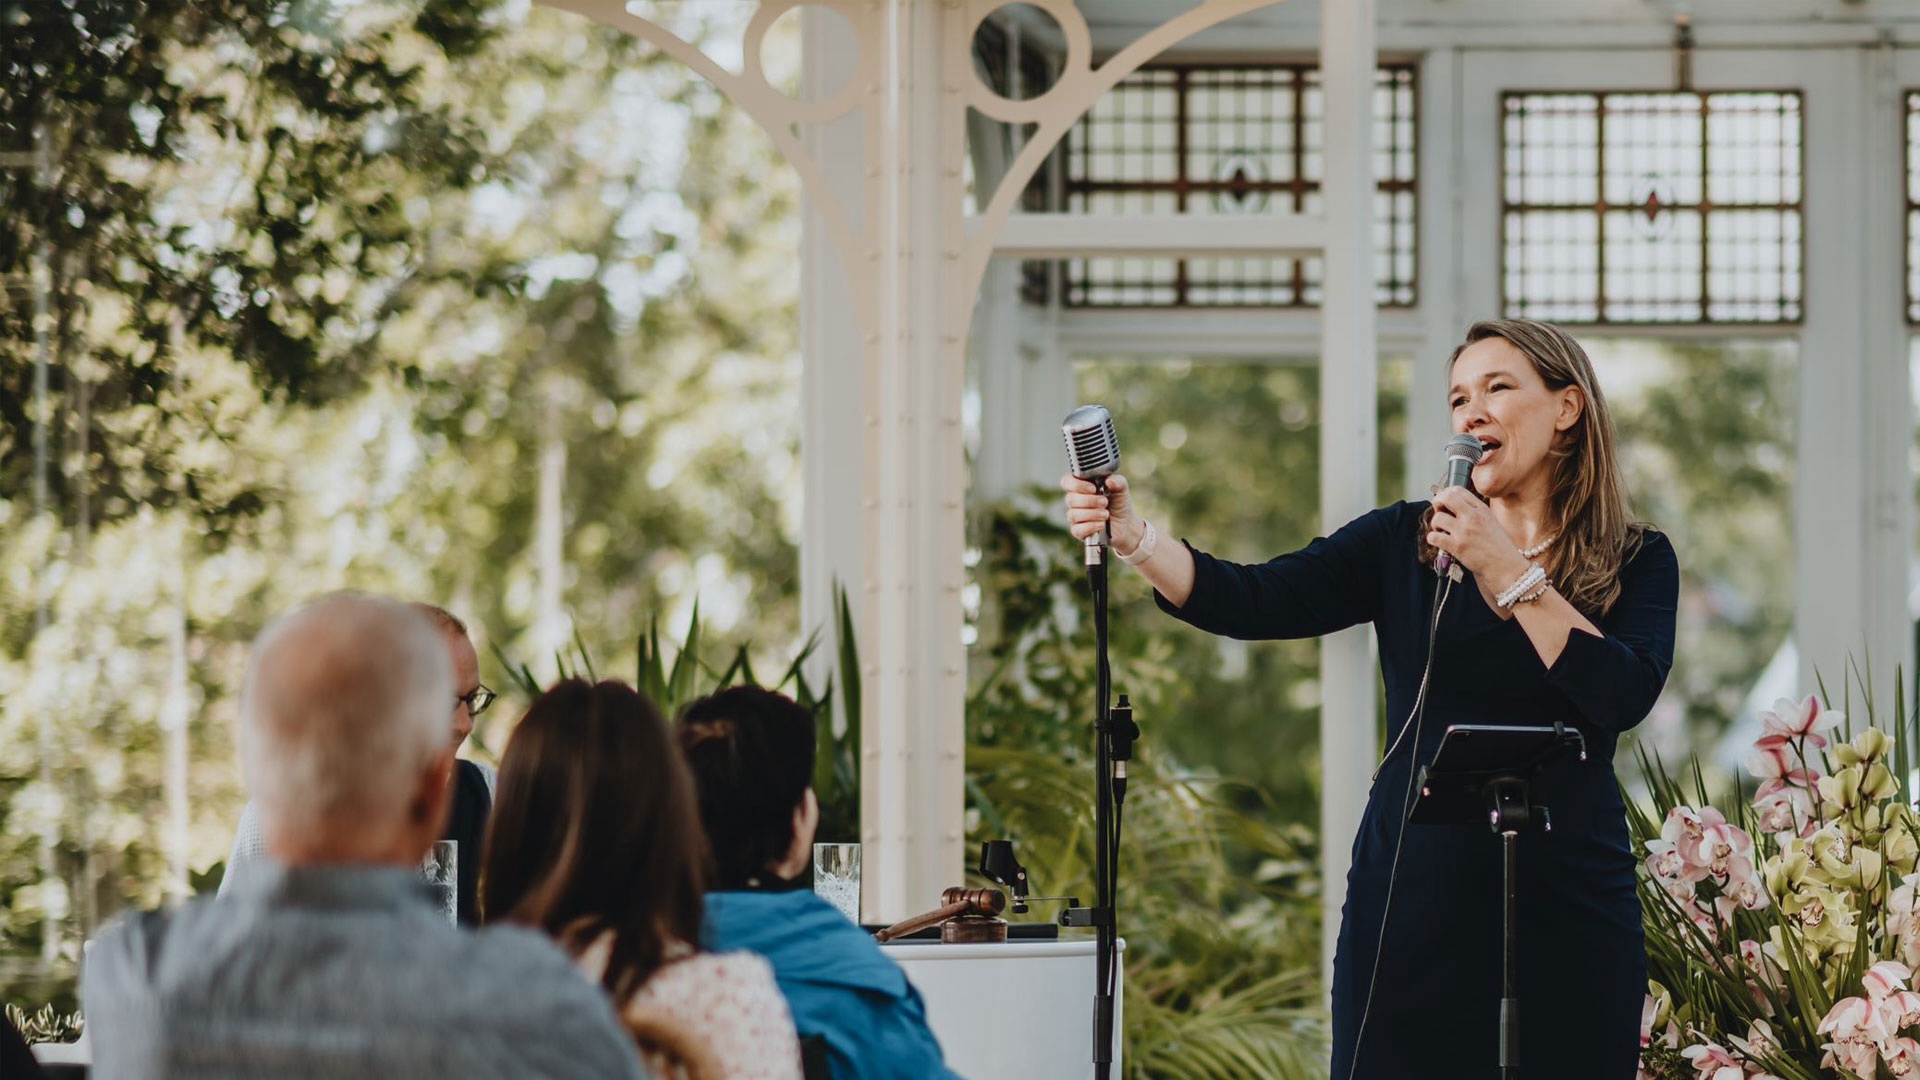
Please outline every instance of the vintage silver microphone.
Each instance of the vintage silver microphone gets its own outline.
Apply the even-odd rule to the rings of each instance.
[[[1062,432],[1066,448],[1070,473],[1077,478],[1090,481],[1104,490],[1104,481],[1118,470],[1121,457],[1110,411],[1101,405],[1084,405],[1073,410],[1063,421]],[[1110,526],[1085,538],[1087,566],[1099,565],[1101,559],[1101,548],[1110,542]]]
[[[1474,465],[1478,463],[1484,452],[1484,445],[1477,436],[1466,433],[1453,435],[1446,443],[1446,477],[1442,487],[1468,487]],[[1444,552],[1439,552],[1435,562],[1436,573],[1445,574],[1452,565],[1452,558]]]

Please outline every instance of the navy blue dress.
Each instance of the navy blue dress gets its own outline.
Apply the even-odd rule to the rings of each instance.
[[[1647,975],[1633,857],[1612,761],[1618,734],[1645,718],[1664,684],[1673,656],[1678,569],[1672,545],[1651,530],[1621,570],[1622,596],[1599,623],[1605,638],[1574,630],[1554,667],[1547,668],[1516,621],[1503,621],[1488,607],[1471,577],[1454,587],[1443,614],[1417,761],[1428,762],[1449,724],[1570,724],[1585,733],[1590,759],[1548,776],[1553,830],[1523,834],[1519,853],[1521,1073],[1530,1080],[1632,1080],[1637,1063],[1639,1022]],[[1379,1079],[1497,1076],[1502,857],[1499,838],[1485,827],[1408,826],[1356,1077]],[[1258,565],[1238,565],[1196,551],[1193,593],[1181,609],[1158,597],[1162,609],[1202,630],[1241,639],[1305,638],[1371,622],[1377,631],[1390,745],[1410,716],[1423,668],[1436,574],[1417,563],[1418,524],[1427,504],[1403,502],[1365,515],[1303,549]],[[1333,1079],[1345,1080],[1353,1063],[1415,749],[1410,735],[1384,764],[1372,788],[1353,854],[1335,962],[1333,992]]]

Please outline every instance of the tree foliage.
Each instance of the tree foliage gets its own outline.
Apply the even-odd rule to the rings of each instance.
[[[112,914],[187,889],[225,855],[241,797],[230,741],[244,645],[268,617],[329,588],[365,588],[436,600],[466,616],[480,644],[540,658],[570,640],[611,655],[655,615],[677,634],[701,592],[709,640],[726,651],[751,638],[771,658],[798,648],[796,564],[797,183],[756,129],[709,85],[627,36],[521,0],[119,4],[37,0],[0,6],[0,138],[44,127],[55,164],[50,182],[0,176],[0,273],[52,268],[50,410],[33,410],[34,325],[19,289],[0,308],[0,955],[0,990],[38,954],[51,915],[68,977],[81,939]],[[166,746],[176,724],[187,739],[189,816],[184,853],[169,839]],[[659,15],[691,39],[738,37],[748,12],[664,5]],[[44,419],[52,452],[50,513],[33,515],[33,424]],[[476,731],[471,752],[484,757],[502,741],[523,700],[511,694]],[[54,873],[39,872],[41,835],[56,838]],[[187,882],[168,868],[183,853]]]
[[[106,452],[83,463],[93,525],[181,502],[216,530],[260,510],[264,496],[179,452],[206,418],[163,406],[195,349],[235,357],[263,402],[310,401],[352,392],[382,357],[367,345],[418,275],[433,272],[406,200],[422,193],[456,191],[486,177],[490,161],[483,127],[435,90],[492,38],[489,0],[433,0],[422,5],[364,5],[345,11],[321,2],[55,0],[0,4],[0,150],[24,152],[44,145],[47,168],[0,171],[0,275],[49,277],[55,352],[85,361],[60,364],[61,392],[91,395],[90,445],[120,448],[131,434],[145,443],[140,453]],[[18,287],[0,313],[0,431],[0,491],[26,491],[33,462],[22,433],[30,428],[32,313]],[[51,479],[62,505],[74,503],[66,470]]]
[[[1764,345],[1659,345],[1636,350],[1633,344],[1600,343],[1594,350],[1603,380],[1610,376],[1622,455],[1636,513],[1669,534],[1679,554],[1682,590],[1675,665],[1664,709],[1686,721],[1665,749],[1684,754],[1689,736],[1710,740],[1722,731],[1792,627],[1794,553],[1792,519],[1795,366],[1790,350]]]

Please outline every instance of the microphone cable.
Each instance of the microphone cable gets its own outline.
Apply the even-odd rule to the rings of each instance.
[[[1381,917],[1362,1015],[1355,1036],[1353,1052],[1346,1080],[1354,1080],[1364,1044],[1364,1035],[1373,1002],[1398,871],[1408,825],[1406,818],[1410,810],[1416,777],[1415,763],[1410,760],[1399,820],[1399,830],[1390,866],[1389,880]],[[1437,643],[1439,619],[1454,584],[1450,574],[1442,573],[1437,576],[1434,598],[1430,606],[1428,648],[1416,699],[1407,721],[1377,767],[1373,779],[1377,781],[1380,773],[1404,740],[1409,728],[1413,729],[1412,757],[1417,755]]]

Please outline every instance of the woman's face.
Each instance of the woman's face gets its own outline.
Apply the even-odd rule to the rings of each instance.
[[[1470,344],[1453,363],[1449,395],[1453,432],[1477,435],[1484,445],[1483,456],[1472,472],[1473,485],[1485,499],[1546,496],[1551,478],[1548,454],[1557,435],[1578,421],[1582,405],[1579,391],[1573,387],[1550,389],[1524,354],[1509,341],[1495,337]]]

